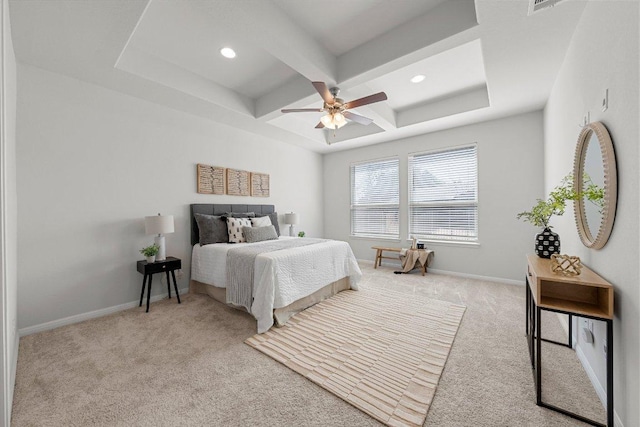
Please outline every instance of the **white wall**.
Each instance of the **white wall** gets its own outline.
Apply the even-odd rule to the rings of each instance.
[[[2,223],[0,256],[2,260],[0,267],[2,292],[2,332],[3,336],[1,410],[2,425],[9,425],[15,379],[18,337],[17,330],[17,212],[16,179],[16,64],[11,35],[8,4],[7,0],[2,0],[2,64],[1,73],[2,85],[1,89],[2,115],[0,156],[2,177],[0,179],[2,191],[0,204],[2,211],[0,215]]]
[[[18,78],[20,97],[18,101],[18,183],[19,327],[23,328],[137,300],[140,295],[142,276],[136,272],[135,261],[143,258],[137,250],[153,242],[153,236],[144,235],[143,216],[161,213],[175,216],[175,233],[166,236],[167,254],[182,258],[185,275],[179,280],[179,287],[187,287],[190,261],[189,203],[231,203],[274,204],[280,213],[292,210],[300,213],[301,223],[296,227],[311,236],[322,236],[322,157],[318,154],[179,112],[113,91],[36,68],[20,64]],[[203,195],[196,193],[196,163],[201,163],[269,173],[271,180],[271,198],[262,198]],[[166,292],[166,287],[155,285],[153,294]]]
[[[591,121],[602,121],[608,128],[613,140],[618,165],[618,208],[612,235],[606,246],[600,250],[587,249],[580,242],[571,208],[564,217],[555,221],[556,231],[560,234],[564,253],[579,255],[583,262],[615,285],[614,354],[614,388],[615,410],[621,421],[628,427],[640,425],[640,415],[638,405],[640,401],[638,356],[640,352],[639,331],[640,320],[639,245],[638,211],[639,112],[638,33],[639,11],[637,2],[606,1],[602,2],[593,1],[588,3],[578,25],[544,112],[545,142],[545,187],[549,191],[572,166],[582,116],[590,111]],[[606,366],[602,347],[606,333],[605,325],[596,323],[595,344],[579,343],[602,386],[606,387]],[[604,91],[609,88],[609,110],[602,112],[600,106]]]
[[[533,242],[536,228],[515,219],[517,213],[530,208],[536,199],[543,195],[543,140],[541,111],[511,117],[361,148],[333,153],[325,155],[324,169],[325,237],[349,241],[357,258],[373,260],[374,256],[373,245],[397,247],[408,247],[408,211],[407,156],[411,153],[456,146],[478,142],[479,195],[479,246],[473,247],[448,244],[427,243],[428,247],[435,250],[435,258],[431,268],[467,274],[523,281],[526,263],[525,254],[533,252]],[[400,166],[400,241],[380,240],[350,237],[350,163],[399,155]]]

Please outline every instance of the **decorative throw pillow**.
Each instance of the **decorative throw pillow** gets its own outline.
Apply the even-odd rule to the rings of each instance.
[[[229,243],[242,243],[246,242],[245,236],[243,232],[243,227],[251,227],[251,221],[247,218],[227,218],[227,227],[228,231]]]
[[[201,246],[214,243],[228,243],[229,240],[226,221],[220,216],[215,216],[197,213],[194,215],[199,231],[199,242]]]
[[[253,228],[254,227],[265,227],[270,226],[272,225],[271,220],[269,216],[266,216],[262,217],[250,218],[251,223]]]
[[[259,214],[255,216],[258,217],[264,217],[268,216],[269,217],[271,221],[271,226],[272,224],[275,228],[277,235],[280,236],[280,232],[278,220],[278,216],[277,212],[272,212],[274,213],[266,214]]]
[[[275,228],[272,224],[268,226],[258,227],[244,227],[243,230],[247,243],[252,243],[270,240],[277,240],[278,238]]]

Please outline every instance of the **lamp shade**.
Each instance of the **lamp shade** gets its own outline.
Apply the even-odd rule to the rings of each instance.
[[[333,121],[336,127],[339,128],[343,127],[347,123],[346,119],[343,114],[339,113],[335,113],[333,117]]]
[[[326,115],[321,117],[320,121],[322,122],[325,127],[329,128],[333,128],[332,117],[330,114],[326,114]]]
[[[299,220],[299,217],[297,213],[292,212],[290,213],[286,213],[285,216],[285,224],[292,225],[298,224]]]
[[[347,121],[343,114],[339,112],[329,113],[321,117],[321,121],[324,126],[329,129],[337,129],[342,127],[347,124]]]
[[[171,215],[162,216],[158,214],[159,215],[153,216],[145,216],[145,234],[165,234],[174,232],[174,217]]]

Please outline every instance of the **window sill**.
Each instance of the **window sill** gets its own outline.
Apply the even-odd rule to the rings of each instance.
[[[348,236],[352,239],[367,240],[381,240],[386,241],[401,242],[401,239],[398,237],[387,237],[371,236],[353,235]]]
[[[456,241],[442,240],[433,240],[417,238],[418,242],[425,243],[428,248],[429,245],[442,246],[449,246],[462,247],[473,248],[475,249],[481,246],[479,242]],[[405,240],[412,243],[412,239]]]

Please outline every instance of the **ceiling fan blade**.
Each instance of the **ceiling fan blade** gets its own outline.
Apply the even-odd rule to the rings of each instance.
[[[320,122],[314,127],[317,129],[321,129],[325,127],[323,123],[321,122]]]
[[[319,109],[315,108],[317,109],[282,109],[281,111],[282,113],[301,112],[322,112],[323,110],[324,109]]]
[[[343,112],[344,117],[351,120],[361,124],[364,125],[368,125],[373,122],[373,119],[368,118],[348,111],[344,111],[346,112]]]
[[[351,101],[343,105],[345,109],[350,109],[382,101],[387,100],[387,95],[383,92],[381,92]]]
[[[331,94],[327,86],[324,82],[312,82],[312,84],[324,101],[325,103],[329,104],[333,104],[334,102],[334,98]]]

